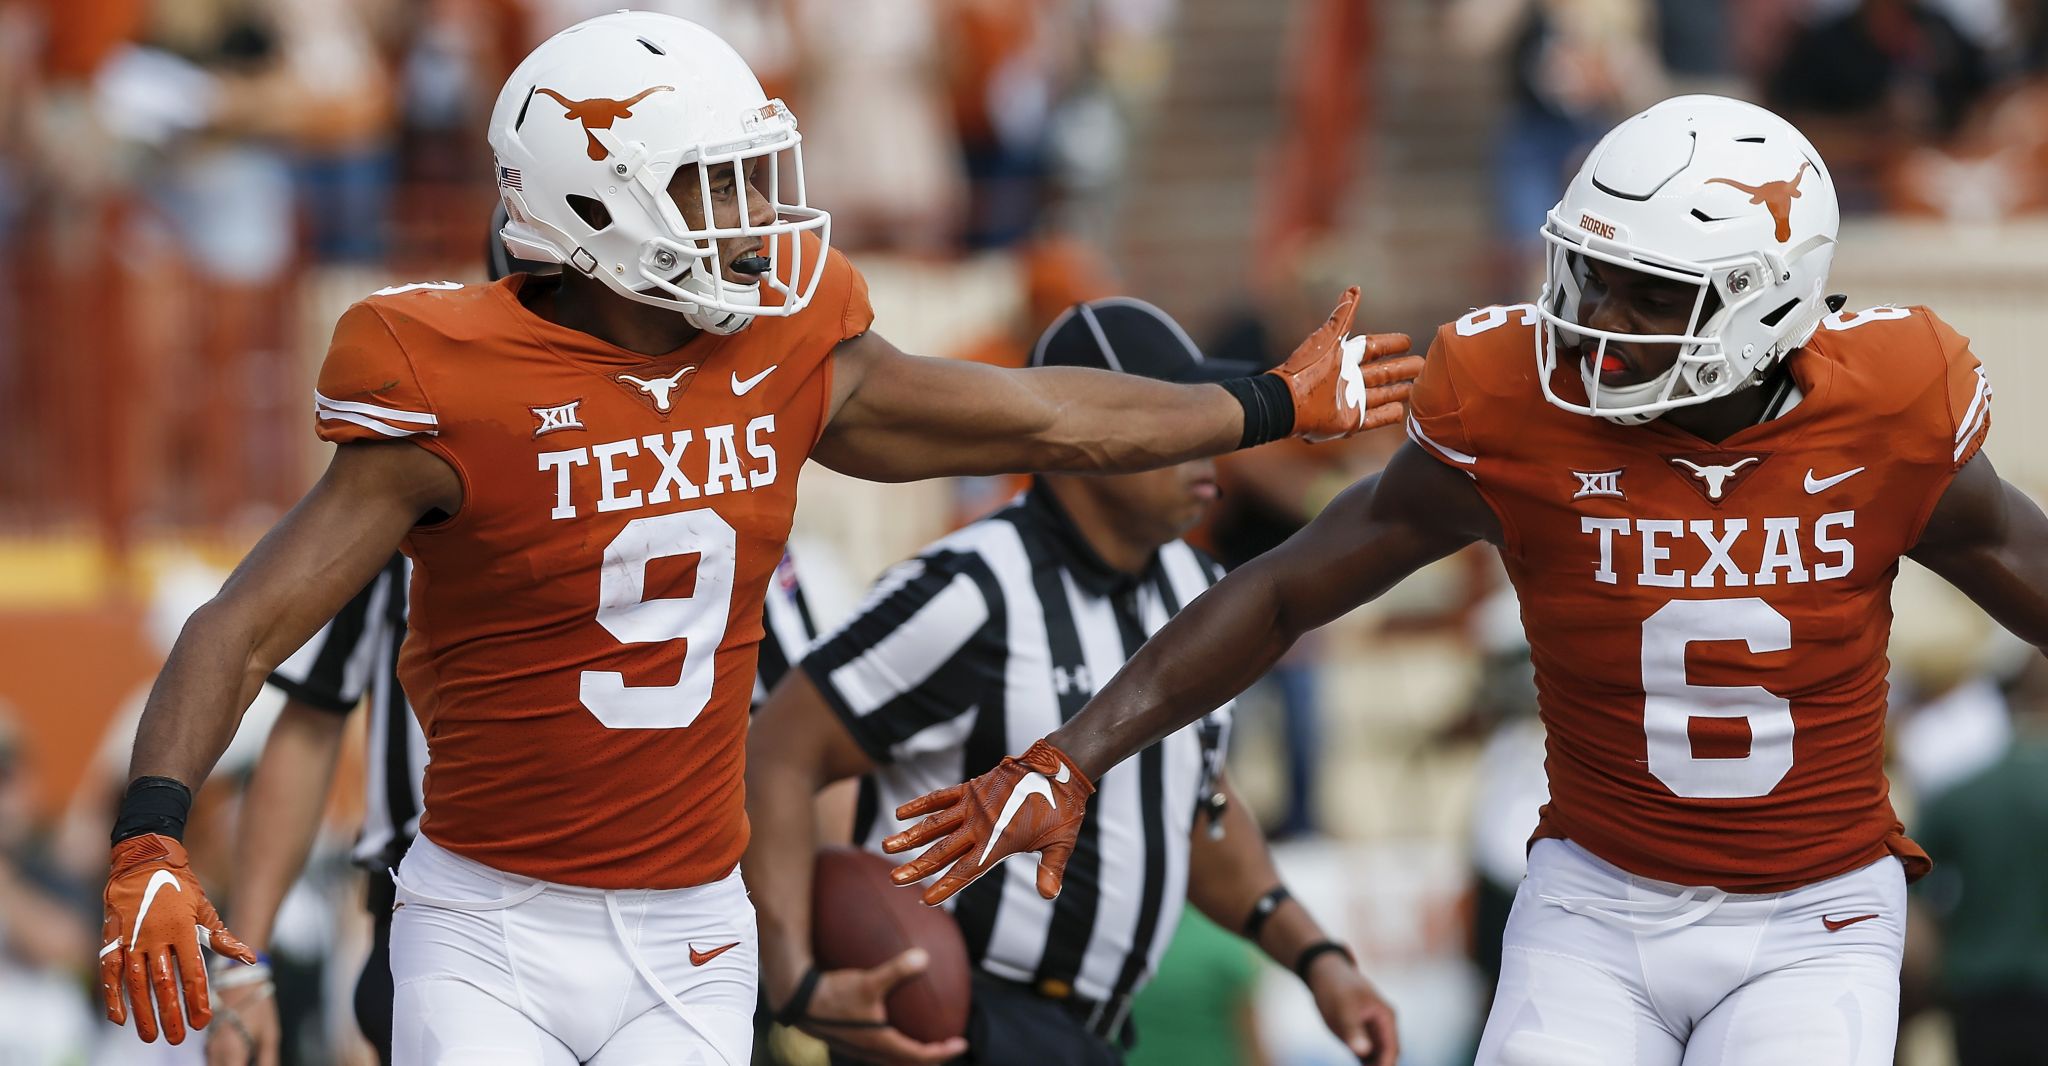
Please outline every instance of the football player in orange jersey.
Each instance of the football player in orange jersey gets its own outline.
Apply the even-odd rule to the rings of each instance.
[[[1772,113],[1729,99],[1695,96],[1668,100],[1619,125],[1593,152],[1547,220],[1548,279],[1537,304],[1479,309],[1439,331],[1412,399],[1409,440],[1382,473],[1350,489],[1298,536],[1232,574],[1176,617],[1073,720],[989,774],[904,804],[899,818],[925,817],[887,845],[896,852],[932,843],[895,875],[937,903],[1011,853],[1040,851],[1039,890],[1054,894],[1093,779],[1119,761],[1221,703],[1267,670],[1300,635],[1375,597],[1421,566],[1481,539],[1498,548],[1521,600],[1547,733],[1550,792],[1506,934],[1504,971],[1477,1060],[1488,1066],[1693,1066],[1714,1063],[1881,1066],[1893,1060],[1906,883],[1930,865],[1893,813],[1882,768],[1891,582],[1907,555],[1944,576],[2020,637],[2048,644],[2048,518],[1979,452],[1988,430],[1990,385],[1964,339],[1924,307],[1880,307],[1844,314],[1825,288],[1839,221],[1829,174],[1807,139]]]
[[[249,961],[192,878],[179,840],[190,801],[264,677],[401,547],[416,563],[401,674],[430,744],[422,834],[396,872],[394,1062],[735,1062],[745,1058],[755,994],[755,922],[735,867],[747,841],[740,765],[765,593],[791,525],[798,468],[807,458],[876,481],[1034,470],[1150,470],[1287,435],[1335,437],[1394,422],[1419,364],[1398,335],[1345,338],[1357,292],[1278,371],[1215,385],[1184,385],[1074,368],[1015,371],[906,356],[876,334],[861,275],[829,245],[829,216],[807,204],[796,123],[722,40],[683,19],[624,11],[579,24],[542,43],[507,80],[489,125],[513,253],[565,265],[558,278],[517,275],[481,288],[442,282],[388,288],[351,307],[339,322],[316,391],[319,436],[340,445],[327,473],[188,624],[152,692],[139,730],[107,888],[100,980],[108,1017],[174,1043],[209,1020],[203,946]]]

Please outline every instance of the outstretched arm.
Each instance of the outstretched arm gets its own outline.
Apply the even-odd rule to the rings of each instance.
[[[830,468],[872,481],[903,481],[942,476],[1047,471],[1138,471],[1231,451],[1245,439],[1245,407],[1220,385],[1180,384],[1069,366],[1017,370],[907,355],[873,332],[845,341],[834,354],[834,411],[814,455]],[[1354,288],[1327,323],[1308,338],[1276,373],[1287,386],[1293,434],[1322,440],[1398,421],[1409,382],[1421,370],[1420,358],[1379,358],[1407,352],[1408,338],[1394,333],[1342,342],[1357,300]]]
[[[1048,738],[1092,778],[1237,695],[1272,668],[1300,637],[1379,595],[1416,570],[1478,539],[1497,540],[1497,522],[1470,480],[1410,443],[1400,449],[1384,471],[1341,493],[1324,512],[1279,547],[1242,566],[1189,605],[1148,642],[1083,710]]]
[[[1960,470],[1940,498],[1918,542],[1908,554],[1966,594],[1997,622],[2033,645],[2048,650],[2048,517],[2032,499],[1999,477],[1986,454],[1979,452]]]
[[[1273,666],[1301,635],[1376,597],[1413,571],[1478,539],[1499,539],[1498,523],[1470,481],[1410,443],[1398,451],[1386,470],[1344,492],[1315,520],[1277,548],[1238,569],[1181,611],[1072,719],[1018,760],[1007,760],[981,779],[925,796],[899,808],[898,817],[931,816],[884,843],[895,853],[952,834],[894,874],[899,885],[917,881],[962,856],[962,861],[926,891],[925,902],[935,904],[963,887],[1006,855],[1027,849],[1047,852],[1038,885],[1047,898],[1057,894],[1063,857],[1070,845],[1087,785],[1113,766],[1232,698]],[[1025,804],[991,848],[994,827],[988,812],[1002,809],[1010,788],[1034,773],[1070,791],[1069,776],[1079,776],[1080,795],[1047,813],[1044,805]]]

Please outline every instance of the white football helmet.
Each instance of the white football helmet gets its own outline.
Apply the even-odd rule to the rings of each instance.
[[[1706,402],[1760,381],[1771,366],[1805,342],[1827,312],[1824,293],[1838,232],[1839,212],[1832,180],[1816,150],[1796,128],[1764,108],[1724,97],[1694,95],[1668,99],[1621,123],[1600,141],[1547,218],[1542,234],[1547,246],[1546,281],[1537,305],[1536,351],[1544,397],[1561,408],[1626,424],[1646,422],[1671,409]],[[1618,333],[1584,327],[1576,321],[1589,259],[1698,286],[1690,321],[1684,332],[1667,336]],[[1598,369],[1609,341],[1680,345],[1678,359],[1669,371],[1647,382],[1603,388]],[[1560,395],[1553,380],[1563,351],[1578,353],[1585,400]]]
[[[708,29],[678,17],[624,10],[578,23],[546,40],[518,65],[496,99],[489,131],[508,219],[501,238],[515,257],[563,264],[638,302],[679,310],[697,327],[716,333],[735,333],[758,315],[790,316],[805,308],[821,278],[829,236],[830,215],[807,204],[797,121],[780,100],[768,100],[752,71],[734,50]],[[756,181],[775,212],[772,223],[753,225],[743,209],[733,225],[714,224],[712,187],[727,166],[738,189],[758,159]],[[758,284],[739,284],[722,277],[719,241],[758,237],[769,264]],[[668,187],[679,168],[699,163],[696,192],[704,226],[691,229]],[[808,264],[798,235],[814,230],[821,245]],[[774,287],[782,299],[764,304],[759,285]]]

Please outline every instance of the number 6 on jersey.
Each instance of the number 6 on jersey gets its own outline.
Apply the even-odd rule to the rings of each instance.
[[[1656,611],[1642,625],[1642,673],[1648,769],[1677,796],[1689,798],[1738,798],[1768,795],[1792,768],[1794,723],[1789,701],[1761,686],[1700,686],[1686,680],[1686,652],[1691,643],[1703,641],[1743,641],[1752,655],[1790,650],[1790,621],[1759,597],[1712,600],[1674,600]],[[1698,758],[1693,754],[1689,722],[1696,717],[1746,719],[1751,735],[1750,753],[1742,758]]]

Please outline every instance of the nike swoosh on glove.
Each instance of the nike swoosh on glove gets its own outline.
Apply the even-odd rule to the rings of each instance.
[[[1424,364],[1421,357],[1405,356],[1412,344],[1407,334],[1393,333],[1346,337],[1359,301],[1360,289],[1351,286],[1324,324],[1303,341],[1280,367],[1270,371],[1285,380],[1294,404],[1294,435],[1312,441],[1332,440],[1401,421],[1404,413],[1402,405]]]
[[[929,793],[896,808],[898,819],[928,816],[908,829],[886,838],[883,850],[898,854],[944,836],[915,859],[895,868],[891,877],[898,886],[915,883],[951,864],[950,869],[922,893],[924,904],[938,905],[1012,854],[1029,851],[1041,852],[1036,886],[1044,899],[1057,897],[1094,785],[1061,750],[1041,738],[1021,756],[1004,758],[994,769],[967,782]]]
[[[104,895],[103,946],[99,954],[101,988],[107,1017],[116,1024],[124,1024],[128,1014],[122,987],[133,1006],[137,1031],[145,1042],[154,1042],[160,1028],[169,1044],[181,1044],[187,1028],[202,1029],[212,1020],[202,946],[249,964],[257,962],[256,954],[229,933],[192,873],[182,843],[160,834],[144,834],[121,841],[112,848],[112,865]]]

